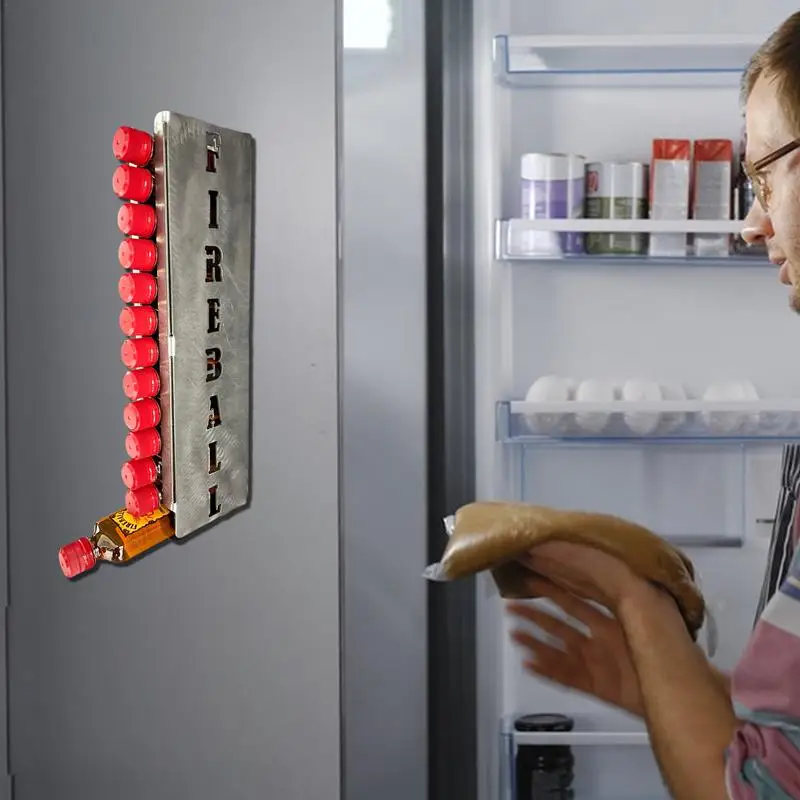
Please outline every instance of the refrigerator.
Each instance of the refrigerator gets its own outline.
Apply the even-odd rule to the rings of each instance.
[[[577,1],[549,4],[513,1],[472,4],[472,54],[451,46],[444,71],[444,184],[445,432],[451,493],[435,512],[444,517],[466,499],[507,500],[616,514],[647,526],[680,547],[695,564],[713,619],[699,639],[722,670],[733,668],[753,627],[780,487],[781,446],[796,439],[797,382],[781,365],[789,362],[798,323],[763,249],[743,247],[737,236],[744,212],[736,185],[742,137],[741,74],[758,45],[795,7],[776,1],[765,6],[757,30],[745,5],[601,5]],[[467,716],[475,716],[476,797],[507,800],[532,797],[516,763],[538,761],[540,772],[570,780],[574,798],[668,798],[642,722],[585,696],[553,686],[522,671],[522,654],[508,636],[512,625],[490,577],[479,576],[472,595],[455,597],[464,587],[434,587],[435,604],[431,635],[449,643],[449,661],[430,691],[447,695],[448,680],[456,685],[441,713],[461,735],[461,752],[453,742],[445,757],[466,763],[471,745]],[[515,721],[527,714],[566,715],[571,731],[516,730]],[[690,159],[666,168],[660,140],[683,140]],[[683,206],[660,192],[678,176]],[[717,167],[706,164],[708,147],[725,148]],[[474,419],[473,442],[465,443],[463,416]],[[447,539],[443,529],[430,561],[438,560]],[[564,765],[574,757],[574,775]]]
[[[679,542],[698,568],[719,629],[715,664],[733,666],[752,626],[779,486],[780,448],[797,437],[800,385],[790,369],[795,321],[773,270],[760,255],[561,256],[558,247],[590,230],[589,220],[523,219],[521,158],[528,153],[581,155],[586,162],[649,161],[655,139],[739,139],[738,75],[760,40],[794,8],[771,0],[755,15],[744,2],[631,7],[621,3],[424,0],[295,0],[291,3],[91,0],[8,2],[2,4],[2,326],[0,579],[5,596],[0,741],[6,762],[0,797],[25,800],[326,798],[348,800],[515,800],[514,763],[519,747],[569,746],[575,760],[575,798],[666,798],[643,727],[617,711],[523,675],[498,593],[487,578],[433,585],[421,576],[446,546],[443,518],[473,499],[504,499],[618,513]],[[63,580],[55,551],[121,504],[122,441],[115,218],[110,141],[118,124],[146,127],[165,108],[253,134],[256,144],[252,499],[249,508],[217,527],[118,570],[109,566],[76,583]],[[545,375],[623,383],[634,378],[687,389],[678,406],[626,405],[624,411],[681,417],[669,431],[632,435],[616,400],[589,407],[597,430],[581,429],[572,406],[526,403],[529,386]],[[623,227],[623,233],[705,236],[711,250],[736,232],[735,219]],[[710,384],[747,381],[758,394],[734,425],[724,400],[702,400]],[[515,733],[513,720],[530,713],[568,715],[576,727],[565,734]],[[543,434],[542,412],[559,424]]]
[[[0,797],[33,800],[134,800],[381,797],[424,798],[427,791],[427,588],[420,575],[427,557],[424,18],[422,0],[399,4],[388,46],[346,24],[341,3],[183,0],[78,0],[70,2],[2,3],[3,274],[2,465],[0,531],[5,630],[0,691]],[[152,131],[154,117],[164,109],[253,135],[255,142],[255,230],[253,279],[251,497],[249,507],[219,525],[122,568],[106,564],[79,581],[67,581],[58,568],[58,547],[92,531],[95,521],[123,506],[124,441],[117,215],[120,205],[112,190],[114,132],[121,124]]]

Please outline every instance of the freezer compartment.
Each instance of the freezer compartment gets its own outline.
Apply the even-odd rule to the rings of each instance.
[[[763,40],[762,36],[729,34],[629,34],[619,35],[501,35],[494,38],[493,53],[495,78],[502,85],[513,87],[567,85],[581,86],[611,84],[624,85],[737,86],[743,67]]]
[[[538,795],[531,790],[531,782],[569,784],[569,789],[551,796],[586,800],[667,800],[670,796],[661,778],[644,725],[636,719],[614,715],[568,714],[575,726],[568,732],[521,732],[515,729],[515,722],[525,715],[515,714],[505,718],[501,725],[501,764],[499,780],[499,800],[527,800]]]

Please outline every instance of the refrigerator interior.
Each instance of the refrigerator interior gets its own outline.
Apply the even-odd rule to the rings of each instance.
[[[566,0],[560,3],[478,0],[475,5],[475,82],[476,480],[478,499],[505,499],[621,514],[680,542],[697,567],[718,626],[719,644],[712,661],[725,670],[734,665],[751,629],[769,541],[779,482],[780,445],[798,437],[800,374],[787,369],[798,324],[774,269],[763,257],[678,258],[531,258],[517,252],[506,221],[521,217],[520,158],[525,152],[580,154],[589,162],[650,161],[653,138],[725,138],[738,147],[741,129],[738,72],[763,38],[796,8],[787,1],[771,0],[761,7],[756,31],[749,4],[712,2],[701,8],[685,0],[657,6]],[[576,798],[667,798],[644,731],[636,720],[578,694],[563,691],[522,672],[519,653],[510,642],[502,603],[489,580],[478,581],[478,703],[480,798],[513,800],[510,767],[514,746],[524,739],[501,734],[509,719],[521,713],[563,713],[576,718],[575,732],[558,741],[573,745]],[[713,423],[721,418],[691,413],[668,435],[625,435],[622,414],[613,415],[603,435],[576,433],[575,416],[555,413],[555,433],[531,428],[530,406],[518,406],[535,380],[546,375],[610,381],[618,387],[629,378],[685,387],[688,411],[718,408],[697,402],[715,381],[750,381],[758,397],[734,430]],[[700,37],[705,46],[693,49],[684,35]]]

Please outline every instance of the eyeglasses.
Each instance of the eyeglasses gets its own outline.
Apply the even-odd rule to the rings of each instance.
[[[768,207],[771,191],[767,178],[763,171],[767,167],[800,147],[800,139],[796,139],[775,150],[753,163],[743,162],[742,166],[743,170],[751,182],[757,198],[764,211],[768,211]]]

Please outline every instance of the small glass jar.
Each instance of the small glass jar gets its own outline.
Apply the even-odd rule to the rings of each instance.
[[[574,758],[571,747],[563,745],[542,745],[520,744],[517,749],[516,762],[516,800],[573,800]],[[531,714],[518,718],[515,722],[515,730],[519,732],[553,733],[571,731],[574,727],[574,720],[570,717],[554,714]]]

